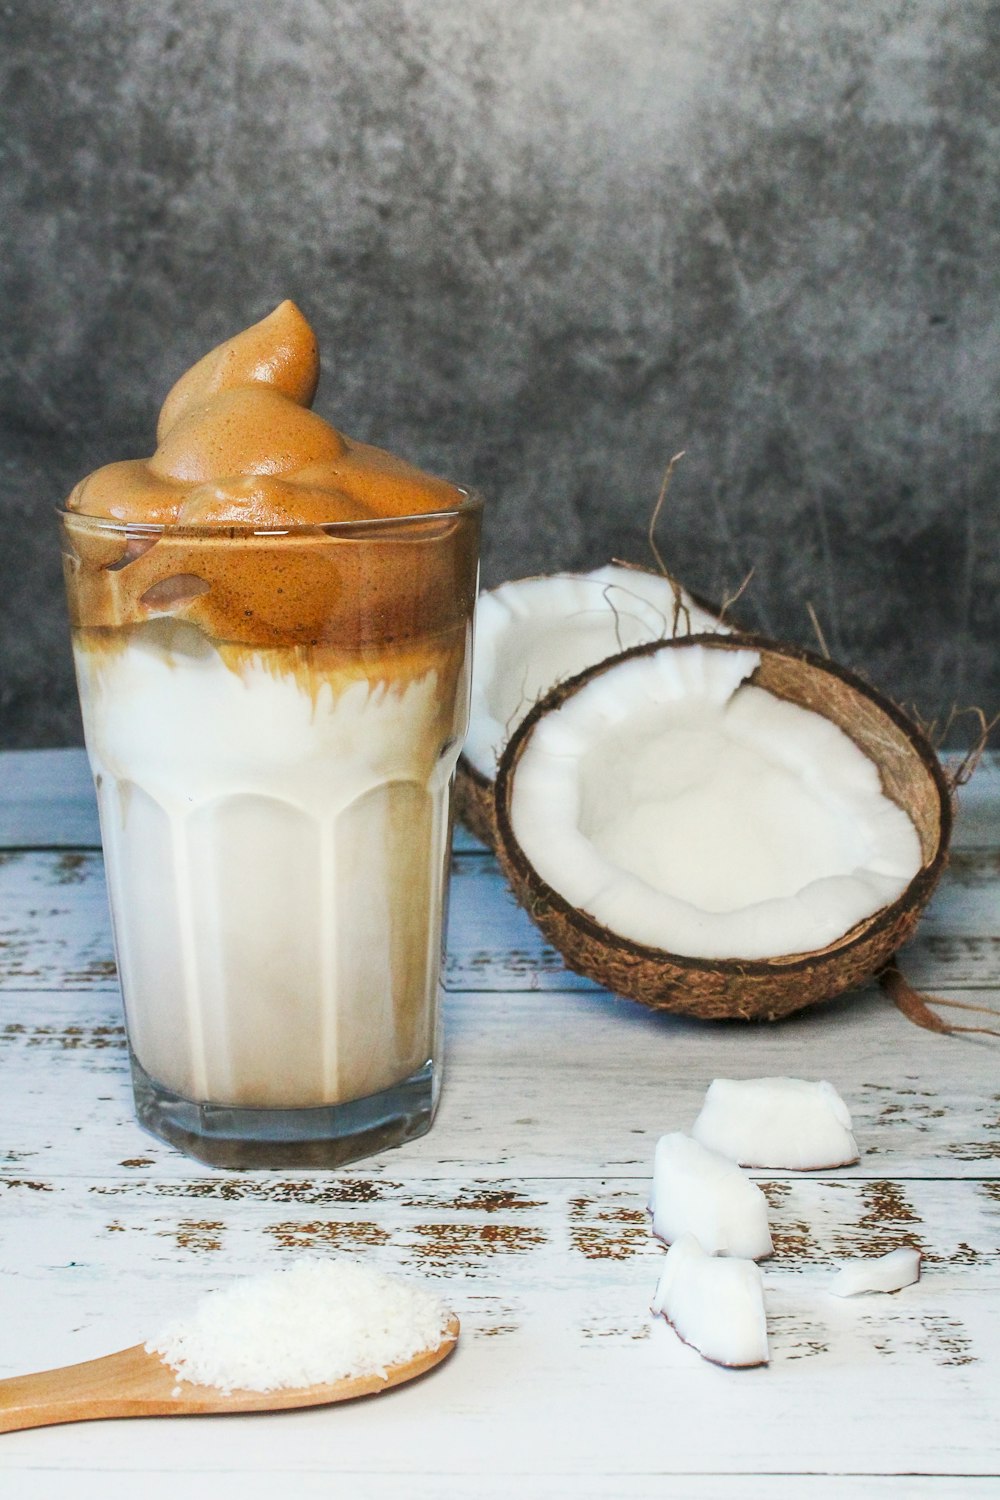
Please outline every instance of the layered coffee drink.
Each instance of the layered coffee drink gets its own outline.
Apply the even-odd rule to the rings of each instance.
[[[147,1126],[205,1160],[227,1165],[343,1161],[419,1133],[429,1125],[439,1088],[438,995],[449,848],[451,779],[466,727],[472,617],[477,583],[479,503],[473,495],[336,431],[310,409],[320,370],[315,338],[298,309],[288,301],[260,323],[213,351],[184,375],[164,402],[152,459],[108,465],[76,486],[63,517],[64,559],[86,741],[97,788],[116,947],[140,1118]]]

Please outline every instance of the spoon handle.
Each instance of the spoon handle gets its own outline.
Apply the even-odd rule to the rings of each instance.
[[[41,1426],[114,1417],[149,1416],[169,1411],[176,1402],[171,1395],[177,1381],[172,1371],[148,1355],[141,1344],[87,1362],[0,1380],[0,1433]]]
[[[375,1394],[416,1378],[444,1360],[456,1345],[460,1329],[458,1319],[452,1314],[441,1342],[379,1372],[343,1377],[328,1383],[268,1390],[230,1390],[185,1382],[158,1357],[139,1345],[85,1362],[0,1381],[0,1434],[28,1428],[97,1419],[258,1412],[331,1404]]]

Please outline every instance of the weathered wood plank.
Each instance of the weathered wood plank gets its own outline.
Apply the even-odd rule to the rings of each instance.
[[[116,980],[102,859],[98,851],[0,851],[0,989],[115,989]],[[469,853],[454,856],[445,985],[451,990],[483,992],[544,989],[598,991],[596,984],[571,972],[515,903],[491,855]],[[993,849],[957,852],[913,942],[904,951],[903,968],[918,987],[933,990],[1000,987],[1000,857]]]
[[[31,851],[0,852],[0,988],[13,984],[19,988],[118,989],[102,858],[98,850]]]
[[[667,1129],[689,1129],[712,1077],[781,1074],[828,1078],[841,1088],[853,1113],[863,1160],[853,1171],[865,1176],[1000,1176],[1000,1041],[940,1037],[912,1026],[877,992],[851,996],[776,1026],[706,1025],[654,1014],[601,993],[523,994],[449,995],[446,1006],[447,1078],[439,1120],[430,1134],[402,1151],[375,1158],[375,1168],[389,1176],[407,1170],[446,1176],[467,1172],[505,1176],[628,1175],[647,1172],[654,1140]],[[87,1140],[86,1170],[103,1178],[122,1160],[148,1157],[166,1175],[189,1172],[192,1164],[143,1134],[134,1122],[120,1013],[114,994],[36,994],[0,993],[0,1061],[6,1086],[0,1104],[0,1166],[22,1175],[66,1175],[81,1171],[80,1137]]]
[[[323,1175],[309,1179],[243,1174],[173,1183],[139,1165],[108,1179],[5,1180],[0,1218],[0,1372],[84,1358],[140,1340],[207,1288],[307,1253],[346,1253],[437,1285],[463,1318],[463,1340],[457,1359],[402,1400],[282,1420],[280,1448],[260,1425],[245,1421],[232,1448],[230,1424],[112,1426],[5,1438],[0,1458],[59,1469],[83,1464],[228,1473],[240,1457],[253,1470],[317,1471],[335,1442],[338,1470],[396,1475],[445,1458],[449,1481],[471,1478],[478,1464],[513,1480],[534,1475],[689,1473],[710,1464],[716,1470],[991,1472],[1000,1363],[1000,1197],[993,1182],[765,1178],[776,1234],[776,1258],[764,1268],[773,1363],[763,1372],[723,1372],[704,1364],[647,1311],[663,1252],[648,1230],[644,1180],[440,1181],[414,1174],[387,1179]],[[834,1257],[879,1251],[902,1240],[920,1243],[928,1258],[924,1280],[896,1296],[839,1301],[825,1291]],[[427,1431],[448,1435],[446,1455],[427,1445]]]
[[[958,817],[956,822],[954,848],[980,847],[1000,848],[1000,750],[994,749],[983,756],[970,780],[958,790]],[[955,769],[958,759],[953,756],[944,756],[945,766]]]
[[[247,1175],[167,1180],[136,1166],[118,1175],[83,1183],[78,1179],[0,1175],[3,1210],[0,1250],[4,1263],[49,1274],[69,1263],[93,1277],[229,1276],[264,1262],[277,1266],[302,1251],[357,1254],[408,1274],[448,1280],[480,1292],[464,1310],[470,1330],[486,1337],[514,1332],[519,1324],[511,1303],[536,1289],[581,1283],[606,1287],[620,1275],[633,1285],[641,1273],[616,1269],[638,1259],[651,1296],[664,1249],[651,1234],[646,1206],[649,1178],[472,1178]],[[764,1267],[767,1286],[824,1288],[840,1259],[881,1254],[903,1243],[924,1253],[924,1285],[1000,1290],[1000,1190],[996,1181],[852,1179],[846,1174],[819,1178],[755,1173],[767,1196],[776,1255]],[[635,1339],[648,1322],[648,1298],[640,1298],[626,1327],[603,1322],[596,1307],[587,1311],[585,1337]],[[872,1297],[856,1305],[892,1313],[897,1322],[910,1301]],[[843,1304],[823,1297],[816,1305],[827,1321]],[[11,1350],[0,1350],[0,1365],[11,1360]]]
[[[665,1495],[679,1495],[682,1500],[894,1500],[995,1500],[1000,1488],[995,1477],[974,1475],[907,1475],[902,1478],[882,1475],[752,1474],[686,1474],[680,1485],[674,1472],[665,1466],[642,1475],[610,1475],[606,1472],[516,1476],[517,1495],[529,1500],[639,1500],[664,1500]],[[336,1472],[323,1462],[318,1470],[295,1469],[294,1500],[330,1500],[335,1482],[366,1500],[398,1500],[404,1489],[407,1500],[440,1500],[447,1495],[476,1496],[476,1500],[511,1500],[513,1481],[507,1475],[474,1471],[465,1475],[441,1471],[382,1475]],[[170,1474],[142,1472],[142,1500],[178,1500],[178,1489],[182,1484],[184,1500],[231,1500],[274,1500],[275,1488],[287,1471],[272,1464],[253,1474],[237,1469],[218,1469],[210,1475],[176,1465]],[[136,1500],[136,1474],[73,1467],[73,1500]],[[19,1465],[7,1469],[19,1500],[53,1500],[53,1473],[48,1467],[35,1472]]]
[[[67,848],[100,847],[100,838],[96,799],[85,752],[81,749],[6,751],[0,753],[0,848],[59,846]]]
[[[470,1274],[451,1257],[436,1278],[467,1325],[455,1358],[407,1394],[339,1410],[283,1417],[278,1446],[273,1424],[245,1421],[134,1424],[12,1435],[4,1441],[4,1458],[23,1462],[40,1453],[54,1470],[79,1464],[226,1472],[243,1463],[250,1472],[317,1470],[325,1461],[344,1474],[372,1472],[399,1477],[431,1466],[466,1484],[477,1472],[504,1473],[512,1483],[537,1475],[624,1474],[763,1471],[989,1473],[995,1469],[996,1392],[1000,1373],[1000,1316],[997,1300],[968,1267],[949,1268],[898,1295],[842,1304],[827,1296],[817,1275],[774,1274],[767,1277],[773,1363],[765,1370],[729,1373],[707,1365],[645,1310],[657,1261],[643,1257],[596,1263],[552,1240],[532,1251],[496,1252]],[[14,1347],[33,1350],[37,1363],[134,1342],[204,1288],[263,1263],[246,1238],[225,1251],[225,1277],[209,1251],[176,1250],[150,1226],[142,1235],[110,1231],[97,1264],[80,1257],[68,1231],[52,1248],[77,1263],[20,1276],[17,1300],[0,1289],[0,1309]],[[370,1264],[400,1266],[396,1245],[365,1251]]]

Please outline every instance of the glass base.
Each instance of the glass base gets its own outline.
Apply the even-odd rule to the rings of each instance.
[[[256,1108],[192,1102],[153,1080],[130,1052],[137,1119],[147,1131],[207,1165],[232,1169],[309,1167],[330,1169],[418,1138],[430,1129],[438,1102],[438,1084],[433,1062],[391,1088],[349,1103],[307,1108]]]

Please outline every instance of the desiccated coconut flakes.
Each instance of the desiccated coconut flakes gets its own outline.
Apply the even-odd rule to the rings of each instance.
[[[181,1379],[223,1390],[267,1391],[330,1383],[343,1378],[385,1374],[388,1369],[440,1344],[448,1329],[450,1313],[437,1297],[422,1288],[347,1261],[308,1260],[273,1274],[241,1279],[202,1298],[188,1317],[169,1326],[147,1344]]]

